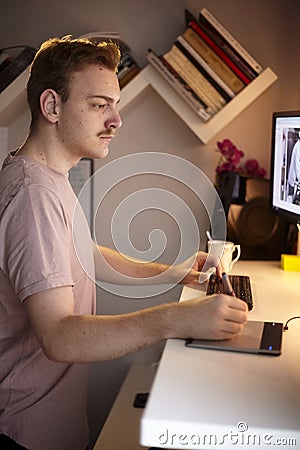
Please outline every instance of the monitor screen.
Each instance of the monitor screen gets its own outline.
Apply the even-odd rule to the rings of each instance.
[[[300,222],[300,111],[285,112],[277,112],[273,113],[272,132],[272,147],[270,179],[270,195],[271,207],[274,212],[284,216],[292,222]]]

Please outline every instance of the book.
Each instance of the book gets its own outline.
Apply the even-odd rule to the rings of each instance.
[[[201,16],[201,21],[199,20],[204,30],[208,35],[224,52],[243,72],[251,81],[259,75],[246,63],[246,62],[228,43],[217,31],[206,19],[206,18]]]
[[[184,81],[189,85],[198,96],[201,99],[216,112],[220,110],[226,103],[226,101],[210,83],[204,75],[200,72],[198,70],[174,43],[174,44],[168,52],[164,54],[164,57],[167,61]]]
[[[233,71],[246,85],[252,81],[228,56],[210,37],[204,30],[201,25],[191,14],[187,9],[186,14],[188,25],[212,48],[215,52]]]
[[[118,73],[120,73],[124,68],[134,65],[132,64],[136,64],[133,58],[130,53],[125,53],[121,55],[121,58],[118,67]]]
[[[223,26],[211,12],[205,8],[202,8],[199,14],[199,19],[198,17],[200,23],[205,22],[205,21],[211,24],[211,26],[215,29],[217,34],[222,37],[227,41],[231,48],[236,51],[236,53],[240,55],[243,59],[253,70],[257,75],[261,73],[263,69],[261,66],[247,50],[239,43],[227,29]]]
[[[186,48],[186,49],[190,54],[193,59],[200,65],[201,65],[203,69],[210,77],[214,79],[216,83],[218,83],[221,88],[225,91],[230,98],[233,98],[235,95],[235,93],[230,87],[213,69],[205,60],[190,44],[182,35],[181,35],[177,37],[177,41],[180,42],[182,46]]]
[[[12,60],[12,58],[6,53],[4,51],[0,50],[0,71],[6,68]]]
[[[134,59],[132,57],[130,53],[126,53],[122,55],[120,63],[119,63],[117,75],[119,80],[120,87],[122,88],[136,75],[140,72],[140,70]]]
[[[118,67],[118,71],[117,75],[119,80],[120,87],[122,88],[136,75],[140,72],[140,68],[132,56],[130,52],[130,48],[123,38],[118,32],[114,31],[93,31],[95,32],[90,32],[83,35],[79,36],[79,39],[87,39],[91,41],[96,43],[103,42],[112,42],[116,43],[119,47],[121,52],[121,59]]]
[[[162,76],[174,89],[178,94],[199,116],[203,121],[207,121],[213,116],[214,112],[209,109],[203,102],[199,101],[197,97],[190,88],[179,76],[175,74],[175,71],[171,70],[166,62],[163,57],[159,57],[153,50],[149,49],[148,52],[147,59],[149,62]]]
[[[132,67],[136,67],[135,64],[129,64],[131,65],[127,65],[118,70],[117,74],[118,78],[119,79],[120,79],[124,76],[130,71],[131,71]]]
[[[127,68],[129,69],[125,72],[123,72],[121,76],[118,75],[119,85],[121,89],[133,79],[140,71],[139,67],[135,66],[137,65],[133,65]]]
[[[206,62],[217,75],[230,87],[232,91],[236,94],[242,90],[246,86],[235,74],[228,66],[210,47],[195,31],[188,27],[182,35],[182,36],[194,49]]]
[[[171,49],[163,55],[167,61],[174,69],[178,74],[191,88],[195,92],[199,98],[205,102],[215,113],[221,109],[225,104],[226,102],[207,80],[197,69],[180,51],[174,44]]]
[[[207,111],[211,112],[211,110],[205,101],[198,96],[191,88],[179,75],[175,70],[164,57],[165,56],[161,55],[159,57],[163,63],[174,76],[191,92],[193,96]]]
[[[15,59],[8,64],[0,73],[0,93],[11,83],[17,78],[20,73],[27,68],[34,58],[36,51],[33,47],[25,47],[23,51],[15,57]]]
[[[182,36],[178,36],[175,44],[183,53],[197,68],[207,79],[215,88],[222,96],[227,102],[233,98],[235,94],[211,68],[205,61],[190,45]]]

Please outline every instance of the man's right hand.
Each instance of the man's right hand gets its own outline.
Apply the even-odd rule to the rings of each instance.
[[[246,303],[238,298],[222,294],[214,294],[214,295],[199,299],[194,299],[185,301],[178,304],[178,311],[174,311],[174,327],[173,331],[174,335],[168,337],[175,337],[201,339],[229,339],[240,333],[247,320],[248,309]]]

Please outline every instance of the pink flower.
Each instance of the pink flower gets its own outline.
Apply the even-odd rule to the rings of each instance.
[[[241,158],[244,156],[244,152],[240,150],[238,150],[236,146],[228,139],[225,139],[221,142],[217,142],[217,145],[219,150],[221,154],[229,165],[227,166],[223,164],[221,170],[219,169],[221,171],[229,170],[233,171],[237,171],[237,167],[240,162]]]
[[[264,168],[260,167],[258,161],[255,159],[250,159],[246,161],[245,166],[246,175],[254,177],[263,178],[266,174],[266,172]]]
[[[245,165],[241,165],[241,160],[244,156],[244,152],[240,150],[228,139],[224,139],[222,142],[220,141],[217,142],[218,151],[221,154],[219,162],[216,168],[217,175],[223,172],[228,171],[240,173],[242,175],[250,177],[256,177],[263,178],[266,174],[266,170],[260,166],[256,159],[250,159],[246,161]]]
[[[244,155],[244,152],[239,150],[236,147],[230,156],[229,159],[235,166],[239,164],[241,159]]]
[[[246,161],[245,166],[246,172],[251,175],[255,174],[257,171],[259,167],[259,165],[256,159],[250,159]]]
[[[266,175],[266,170],[264,168],[260,167],[258,171],[257,176],[260,178],[264,178]]]
[[[221,142],[217,142],[217,145],[220,151],[220,153],[226,157],[226,156],[230,156],[236,147],[234,145],[229,139],[225,139]]]

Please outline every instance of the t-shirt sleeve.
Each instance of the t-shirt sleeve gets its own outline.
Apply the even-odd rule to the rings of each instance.
[[[19,192],[6,209],[1,226],[4,240],[2,260],[3,270],[21,302],[28,296],[46,289],[73,284],[70,259],[70,240],[72,235],[66,214],[58,198],[49,188],[32,185]]]

